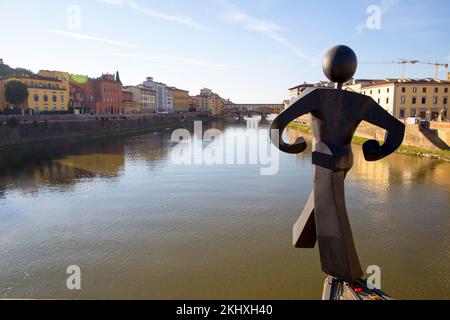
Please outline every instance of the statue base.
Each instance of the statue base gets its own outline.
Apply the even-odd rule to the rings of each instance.
[[[376,289],[369,289],[364,279],[357,280],[355,283],[350,284],[342,280],[340,280],[329,275],[325,280],[323,293],[322,300],[394,300],[394,299],[380,290]]]

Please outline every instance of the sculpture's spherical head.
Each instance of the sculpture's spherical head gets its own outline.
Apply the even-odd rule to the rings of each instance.
[[[323,71],[326,76],[330,81],[338,83],[344,83],[351,79],[355,73],[357,68],[357,59],[356,55],[352,49],[344,45],[339,45],[330,49],[326,54],[323,60]]]

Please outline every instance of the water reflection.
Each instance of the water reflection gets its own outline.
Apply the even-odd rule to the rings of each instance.
[[[176,145],[170,141],[172,130],[162,129],[137,135],[39,145],[0,151],[0,296],[34,298],[73,298],[272,299],[315,299],[320,297],[324,276],[321,271],[316,250],[296,250],[291,247],[290,231],[312,187],[310,149],[300,156],[280,154],[280,173],[275,176],[260,176],[260,166],[240,165],[175,165],[169,155]],[[375,263],[382,267],[382,283],[386,290],[397,298],[450,298],[450,217],[448,213],[450,164],[396,154],[381,161],[369,163],[364,161],[360,147],[354,146],[355,162],[348,179],[346,193],[350,218],[363,267]],[[78,263],[84,273],[84,284],[82,292],[68,292],[65,288],[65,267]],[[231,129],[245,129],[245,124],[216,122],[203,125],[202,133],[195,136],[193,143],[198,143],[205,149],[212,142],[202,143],[199,139],[207,129],[216,128],[224,133],[216,140],[223,139]],[[250,134],[268,134],[266,126],[260,130],[250,129]],[[287,138],[293,140],[301,133],[290,129]],[[195,128],[187,124],[187,129],[193,133]],[[256,147],[248,146],[248,152]]]
[[[367,162],[364,158],[362,148],[358,146],[353,146],[354,160],[354,165],[352,170],[349,174],[349,179],[363,180],[371,183],[372,186],[381,190],[387,190],[392,185],[405,185],[418,184],[432,184],[440,186],[450,193],[450,179],[449,164],[440,160],[425,159],[417,157],[398,154],[394,154],[383,160],[374,162]],[[298,137],[303,136],[310,142],[304,156],[310,157],[311,153],[311,137],[302,133],[298,130],[294,128],[287,129],[289,143],[293,143]]]

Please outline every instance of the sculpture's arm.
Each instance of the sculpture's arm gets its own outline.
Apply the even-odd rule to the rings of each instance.
[[[273,121],[270,130],[270,135],[272,143],[282,151],[287,153],[296,154],[303,152],[307,146],[303,137],[298,138],[295,143],[291,145],[284,142],[282,136],[284,130],[293,120],[312,111],[318,109],[316,108],[320,103],[318,96],[318,89],[307,89],[302,95],[285,110]]]
[[[369,100],[365,106],[362,117],[361,119],[384,129],[388,132],[384,143],[381,147],[377,140],[369,140],[363,144],[363,150],[366,161],[375,161],[383,158],[389,155],[399,148],[403,141],[405,130],[405,125],[387,112],[387,111],[380,106],[370,97]]]

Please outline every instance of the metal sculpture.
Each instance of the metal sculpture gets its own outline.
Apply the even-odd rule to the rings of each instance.
[[[313,146],[312,159],[314,179],[314,188],[300,217],[293,229],[293,245],[298,248],[313,248],[318,241],[322,270],[330,276],[352,283],[361,278],[363,274],[356,251],[345,203],[344,182],[348,171],[352,168],[353,158],[351,143],[356,129],[363,120],[385,129],[387,133],[383,146],[377,140],[369,140],[363,144],[364,157],[368,161],[375,161],[383,158],[394,152],[402,144],[405,126],[369,97],[358,93],[342,90],[342,84],[350,80],[356,71],[357,65],[357,57],[351,48],[341,45],[330,49],[323,60],[323,71],[329,80],[336,83],[336,88],[311,88],[306,90],[285,110],[271,124],[271,140],[283,152],[294,154],[302,153],[308,147],[303,136],[291,145],[284,142],[282,136],[284,129],[294,120],[310,112],[313,138]]]

